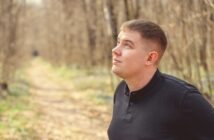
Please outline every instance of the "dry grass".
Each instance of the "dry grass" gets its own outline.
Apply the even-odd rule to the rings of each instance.
[[[30,88],[30,96],[26,96],[26,101],[29,103],[23,102],[24,107],[31,103],[28,110],[24,109],[17,110],[16,114],[13,115],[13,123],[18,124],[10,126],[10,130],[7,126],[1,129],[9,132],[0,131],[3,140],[42,140],[40,139],[48,140],[107,140],[107,133],[106,133],[111,114],[111,98],[110,93],[106,94],[106,92],[110,90],[106,88],[100,89],[102,86],[96,84],[93,80],[97,81],[97,84],[109,84],[105,77],[98,79],[95,74],[96,79],[90,78],[93,76],[84,75],[86,80],[78,80],[82,78],[73,74],[72,79],[60,77],[61,76],[56,69],[51,68],[40,60],[33,61],[31,66],[28,70],[29,77],[31,81]],[[10,120],[3,120],[5,126],[10,124]],[[7,113],[4,114],[7,119]],[[20,117],[23,120],[16,119]],[[11,112],[11,111],[8,107],[8,111]]]

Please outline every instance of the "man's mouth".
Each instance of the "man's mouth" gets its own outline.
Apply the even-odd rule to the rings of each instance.
[[[121,61],[117,59],[113,59],[112,62],[112,64],[116,64],[121,63]]]

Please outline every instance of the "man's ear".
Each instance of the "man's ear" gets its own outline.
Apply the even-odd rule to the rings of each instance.
[[[158,62],[158,57],[159,55],[157,51],[152,51],[148,53],[148,56],[146,61],[146,65],[151,65],[156,64],[157,60]]]

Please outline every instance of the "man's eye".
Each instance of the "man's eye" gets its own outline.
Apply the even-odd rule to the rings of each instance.
[[[128,48],[128,49],[132,48],[129,44],[125,44],[124,47],[124,48]]]

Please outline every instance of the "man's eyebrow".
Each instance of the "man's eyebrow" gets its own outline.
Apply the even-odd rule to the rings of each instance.
[[[134,47],[134,45],[133,41],[126,39],[122,40],[129,43],[131,43]],[[120,37],[117,37],[117,41],[120,41]]]

